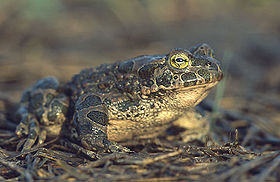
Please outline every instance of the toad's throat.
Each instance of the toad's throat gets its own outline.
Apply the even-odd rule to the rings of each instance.
[[[172,97],[177,101],[177,107],[182,108],[186,108],[193,107],[200,103],[208,94],[211,88],[215,86],[218,82],[219,81],[215,81],[215,82],[208,83],[203,85],[197,85],[189,87],[182,88],[180,89],[176,89],[176,90],[171,93],[173,93]]]

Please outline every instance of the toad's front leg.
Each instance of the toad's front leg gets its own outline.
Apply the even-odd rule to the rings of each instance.
[[[195,140],[200,141],[204,143],[206,140],[209,134],[209,128],[210,128],[208,119],[210,119],[206,116],[203,116],[204,113],[199,112],[195,109],[190,109],[184,113],[181,117],[174,122],[174,125],[177,126],[184,128],[185,130],[184,132],[180,133],[180,137],[181,136],[183,141],[186,142],[194,141]]]
[[[92,94],[85,94],[80,96],[78,100],[75,105],[74,123],[77,128],[78,133],[82,144],[86,149],[95,151],[100,152],[104,152],[108,151],[113,152],[130,152],[130,150],[114,142],[108,140],[107,133],[107,128],[109,120],[108,115],[108,111],[100,96]]]

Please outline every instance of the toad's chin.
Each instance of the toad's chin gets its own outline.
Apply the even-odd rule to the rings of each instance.
[[[180,101],[180,103],[178,103],[179,106],[185,108],[196,106],[198,104],[206,97],[212,87],[213,87],[219,82],[217,81],[215,82],[214,82],[206,84],[187,87],[182,88],[175,91],[173,96],[177,99],[176,100]]]

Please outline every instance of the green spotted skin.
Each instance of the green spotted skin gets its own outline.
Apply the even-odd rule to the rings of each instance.
[[[22,106],[18,112],[22,121],[16,131],[18,135],[26,135],[30,136],[31,131],[25,128],[30,128],[30,120],[36,120],[39,127],[36,131],[62,122],[51,123],[51,120],[56,120],[55,116],[60,118],[64,118],[64,122],[73,123],[71,126],[77,130],[79,140],[86,149],[97,151],[114,151],[119,145],[115,142],[137,138],[145,138],[154,137],[171,125],[174,121],[178,119],[206,97],[210,89],[214,86],[222,79],[223,75],[219,62],[215,59],[213,50],[206,44],[200,44],[188,49],[175,49],[166,54],[158,55],[145,55],[112,64],[103,64],[95,68],[86,69],[74,76],[70,82],[58,86],[57,80],[53,79],[45,80],[40,80],[47,85],[57,85],[46,89],[35,86],[31,87],[22,101]],[[42,122],[42,116],[37,112],[42,112],[46,115],[45,120],[47,121]],[[54,105],[55,101],[58,102],[56,107],[50,105]],[[34,94],[40,90],[39,96]],[[40,97],[44,97],[47,101],[43,101]],[[50,108],[47,112],[43,108]],[[55,93],[50,96],[49,92]],[[44,95],[49,94],[49,97]]]

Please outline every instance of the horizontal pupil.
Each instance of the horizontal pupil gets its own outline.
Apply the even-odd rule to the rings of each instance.
[[[176,61],[177,62],[184,62],[185,60],[181,58],[177,58]]]

